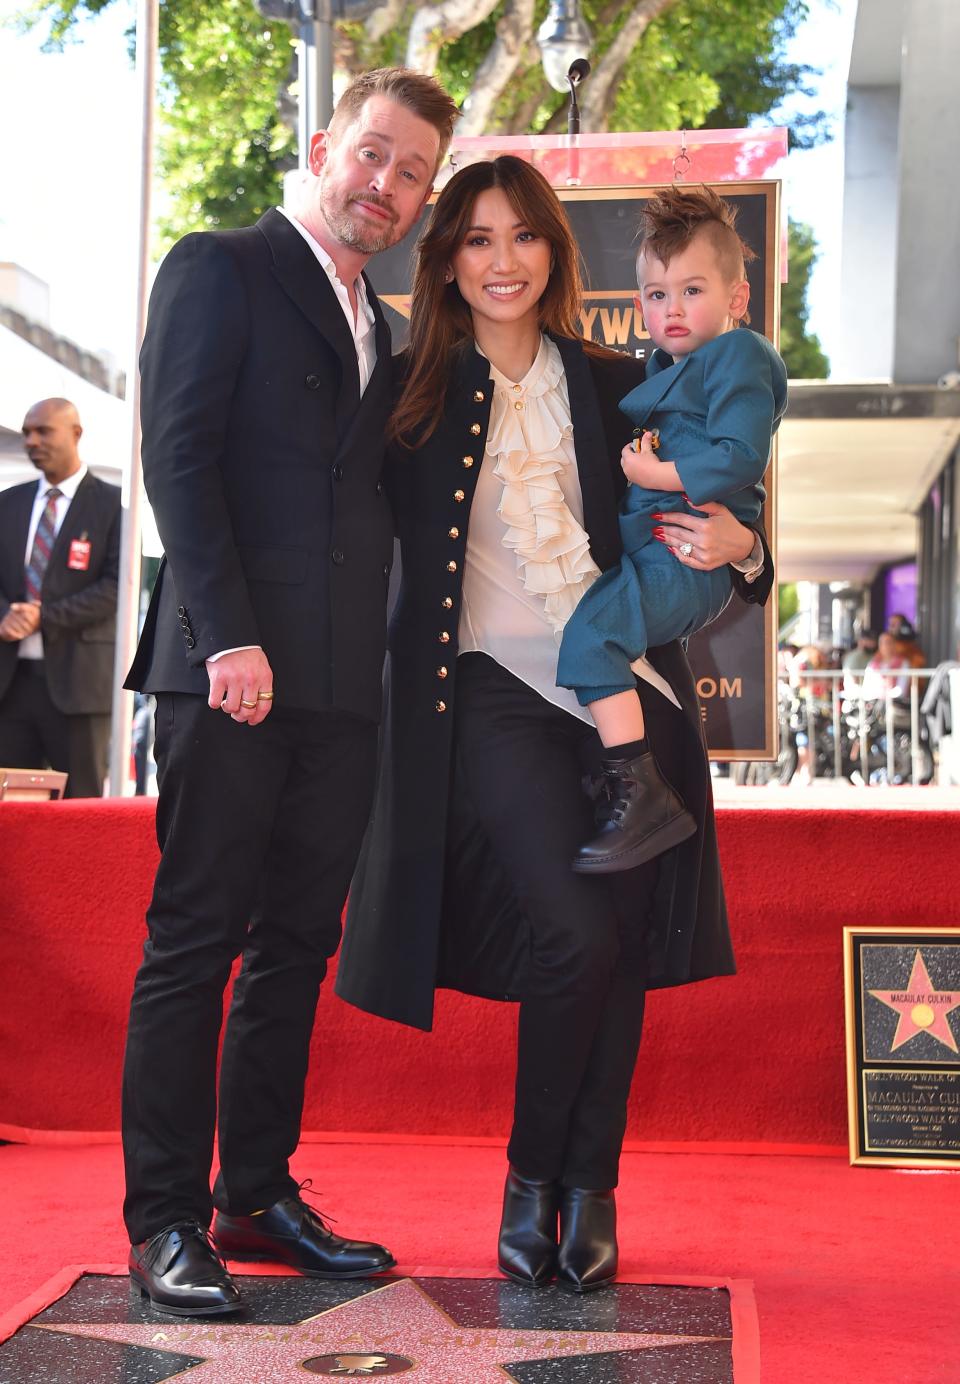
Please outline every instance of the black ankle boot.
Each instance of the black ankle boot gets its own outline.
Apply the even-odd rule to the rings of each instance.
[[[618,1249],[616,1233],[616,1208],[614,1192],[569,1188],[563,1189],[560,1207],[560,1237],[558,1257],[558,1281],[562,1287],[575,1292],[584,1293],[600,1288],[614,1279],[618,1265]]]
[[[507,1174],[498,1249],[499,1268],[509,1279],[540,1288],[552,1279],[556,1271],[558,1211],[561,1189],[558,1183],[524,1178],[511,1168]]]
[[[606,759],[601,761],[609,802],[599,834],[581,847],[572,864],[573,871],[583,873],[609,873],[630,869],[678,845],[696,832],[696,822],[676,793],[662,777],[652,753],[648,752],[630,760]]]

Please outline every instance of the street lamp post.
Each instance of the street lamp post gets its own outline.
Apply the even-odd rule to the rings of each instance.
[[[577,87],[589,75],[590,65],[587,58],[592,42],[592,35],[580,12],[578,0],[551,0],[547,15],[537,34],[543,69],[549,83],[556,91],[565,92],[569,89],[570,100],[568,111],[569,162],[567,184],[573,186],[580,184],[579,145],[580,111],[577,99]]]
[[[592,43],[592,35],[581,14],[578,0],[551,0],[547,15],[537,33],[537,42],[540,50],[543,69],[549,83],[556,91],[565,92],[570,89],[572,97],[571,115],[576,110],[575,86],[589,71],[589,64],[575,76],[573,69],[588,56]],[[580,133],[578,128],[570,133]]]
[[[301,170],[306,169],[311,137],[316,130],[327,128],[333,111],[333,23],[339,19],[362,20],[375,8],[378,0],[255,0],[258,11],[267,18],[282,19],[298,33],[298,160]]]

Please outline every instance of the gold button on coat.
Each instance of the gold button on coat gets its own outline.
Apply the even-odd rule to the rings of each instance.
[[[457,572],[457,565],[456,561],[451,561],[446,564],[446,570],[451,573]]]
[[[478,436],[481,432],[481,426],[479,423],[475,423],[470,426],[470,431],[473,435]]]
[[[449,642],[450,636],[448,632],[444,630],[439,633],[438,638],[440,643],[445,644]]]
[[[485,397],[483,391],[478,389],[474,392],[473,397],[474,402],[481,403],[483,402]]]
[[[462,458],[462,464],[465,469],[470,469],[474,464],[474,457],[467,455]]]
[[[435,708],[438,713],[443,713],[446,709],[446,704],[442,700],[438,700],[435,704]]]
[[[451,539],[455,539],[459,538],[459,530],[455,525],[448,530],[448,537]]]
[[[465,492],[461,489],[457,489],[454,493],[453,497],[455,501],[459,503],[464,501],[465,497]]]
[[[436,676],[441,679],[445,679],[448,675],[448,669],[444,666],[439,666],[436,671]]]
[[[448,596],[443,599],[442,604],[443,609],[451,609],[453,605],[453,601],[451,597]]]
[[[524,406],[522,402],[518,400],[517,402],[516,400],[514,406],[516,410],[522,410]]]

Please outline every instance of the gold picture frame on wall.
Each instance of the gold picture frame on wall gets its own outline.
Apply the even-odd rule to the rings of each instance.
[[[960,1168],[960,927],[913,929],[844,928],[844,964],[848,1121],[851,1164],[923,1168]]]

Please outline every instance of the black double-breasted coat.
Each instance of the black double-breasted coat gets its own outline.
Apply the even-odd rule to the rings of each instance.
[[[337,983],[338,994],[364,1010],[428,1030],[432,1023],[435,987],[448,987],[494,998],[520,999],[531,990],[529,925],[467,804],[450,794],[454,766],[458,625],[470,508],[485,447],[492,393],[487,361],[471,348],[454,364],[439,427],[421,447],[395,455],[389,473],[401,548],[402,573],[398,601],[390,624],[381,762],[374,812],[353,885]],[[652,989],[733,972],[734,966],[718,859],[709,773],[694,680],[681,644],[648,650],[650,661],[672,686],[681,704],[682,715],[658,694],[643,698],[650,738],[681,735],[684,773],[676,785],[698,823],[697,834],[663,858],[650,933],[649,983]],[[625,485],[619,462],[627,427],[617,402],[643,378],[643,366],[630,357],[589,357],[579,342],[556,338],[566,373],[584,515],[592,556],[603,571],[621,557],[616,505]],[[765,602],[773,577],[767,549],[764,572],[752,586],[734,574],[739,593],[747,602]]]
[[[376,722],[380,717],[387,589],[393,550],[392,516],[381,478],[391,386],[390,334],[372,289],[367,292],[376,317],[376,367],[361,399],[355,345],[333,287],[298,230],[277,210],[268,211],[255,226],[187,236],[173,247],[157,275],[141,359],[144,480],[166,550],[127,687],[148,692],[209,692],[205,659],[224,650],[260,644],[270,661],[278,704],[303,710],[339,708]]]

